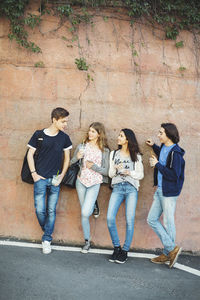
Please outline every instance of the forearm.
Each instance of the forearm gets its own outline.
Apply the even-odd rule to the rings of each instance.
[[[69,160],[70,162],[69,157],[69,153],[66,153],[64,159],[64,161],[62,171],[60,175],[62,179],[66,173],[69,166]]]
[[[29,149],[27,156],[27,159],[29,167],[32,177],[34,181],[35,182],[42,178],[43,179],[45,178],[41,176],[40,176],[35,169],[34,154],[36,150],[37,149],[33,150],[35,149]]]
[[[180,171],[179,173],[178,170],[176,170],[172,168],[172,169],[167,168],[169,167],[164,166],[158,162],[155,166],[160,172],[163,176],[170,180],[177,180],[177,179],[179,176]]]
[[[160,147],[154,143],[152,147],[154,152],[155,152],[156,155],[159,155],[160,151]]]
[[[76,148],[72,158],[70,161],[70,165],[78,161],[77,154],[79,150],[80,146],[79,144],[77,147],[78,148]]]
[[[130,172],[130,176],[135,179],[139,180],[143,179],[144,175],[144,169],[142,161],[142,158],[140,157],[139,156],[138,161],[135,162],[135,170],[131,171]]]
[[[92,165],[91,169],[95,171],[96,172],[100,173],[101,175],[108,176],[109,164],[109,151],[107,150],[105,150],[102,155],[102,164],[103,165],[99,166],[95,164]]]
[[[108,174],[110,178],[113,178],[116,174],[116,168],[114,167],[113,152],[113,150],[110,155],[110,160],[109,169],[109,173]]]
[[[130,171],[130,176],[135,179],[138,180],[142,180],[144,177],[144,173],[142,168],[141,170],[137,171]]]
[[[107,176],[108,174],[108,165],[105,167],[99,167],[98,165],[94,164],[93,165],[91,168],[92,170],[101,174],[102,175]]]
[[[35,171],[35,164],[33,156],[35,154],[31,152],[29,148],[29,150],[27,155],[27,159],[30,171],[31,171],[31,173]]]

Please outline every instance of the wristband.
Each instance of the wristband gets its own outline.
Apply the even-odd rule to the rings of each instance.
[[[36,172],[36,170],[35,170],[31,172],[31,174]]]

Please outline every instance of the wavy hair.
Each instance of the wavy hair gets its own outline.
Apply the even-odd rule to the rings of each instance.
[[[109,148],[107,142],[107,140],[105,132],[105,128],[103,124],[99,122],[92,122],[94,123],[90,124],[89,128],[91,128],[91,127],[96,130],[99,135],[97,142],[97,144],[101,151],[105,150],[103,149],[105,148]],[[87,131],[87,134],[83,142],[84,143],[90,142],[89,141],[89,136]]]
[[[125,135],[128,142],[128,149],[130,153],[131,159],[134,163],[135,162],[138,160],[137,155],[137,154],[141,154],[142,155],[141,151],[140,151],[138,143],[134,132],[130,129],[129,129],[126,128],[121,130]],[[119,144],[118,149],[120,149],[123,147],[120,145]]]

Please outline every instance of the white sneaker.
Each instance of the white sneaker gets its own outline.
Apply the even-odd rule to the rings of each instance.
[[[43,254],[47,254],[51,253],[51,242],[47,241],[43,241],[42,244],[42,248]]]

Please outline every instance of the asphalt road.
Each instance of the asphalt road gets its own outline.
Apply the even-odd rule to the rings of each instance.
[[[169,269],[167,265],[158,265],[152,264],[147,258],[129,258],[125,264],[121,265],[108,262],[108,255],[96,254],[82,254],[78,252],[58,251],[54,251],[48,255],[43,255],[41,249],[10,246],[0,246],[0,300],[31,300],[36,299],[43,300],[58,300],[62,299],[73,300],[91,299],[100,300],[124,299],[143,300],[174,300],[200,300],[200,277],[175,268]],[[194,256],[181,255],[178,262],[200,270],[200,257]]]

